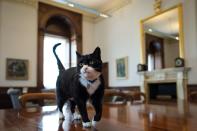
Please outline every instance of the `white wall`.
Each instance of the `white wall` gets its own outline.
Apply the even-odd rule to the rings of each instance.
[[[92,21],[91,23],[91,19],[84,17],[83,18],[83,24],[82,29],[83,27],[82,31],[83,29],[82,35],[83,33],[83,39],[82,37],[83,41],[82,39],[83,44],[83,48],[82,51],[83,49],[83,54],[86,54],[94,51],[94,46],[95,48],[94,43],[93,37],[94,25]]]
[[[37,58],[37,12],[35,8],[30,6],[25,5],[20,3],[9,1],[0,1],[0,55],[0,86],[36,86]],[[29,79],[26,81],[16,80],[18,81],[12,80],[6,80],[5,78],[6,58],[10,58],[27,59],[29,60]]]
[[[136,67],[140,60],[140,20],[148,17],[154,15],[153,5],[155,0],[133,0],[130,4],[124,7],[113,13],[111,17],[96,24],[95,23],[94,36],[94,43],[98,43],[102,47],[103,57],[104,61],[109,61],[109,86],[126,86],[139,85],[139,75],[135,72],[137,71]],[[193,30],[197,23],[194,15],[196,15],[194,10],[195,3],[194,5],[195,0],[171,0],[167,1],[163,1],[162,9],[166,9],[183,2],[184,10],[184,24],[185,42],[186,62],[187,66],[192,67],[192,71],[189,74],[189,84],[195,83],[196,85],[197,81],[195,78],[197,75],[197,52],[196,50],[197,42],[196,38],[197,34],[195,30]],[[129,78],[125,80],[117,80],[115,72],[115,59],[126,56],[130,57],[129,58]]]

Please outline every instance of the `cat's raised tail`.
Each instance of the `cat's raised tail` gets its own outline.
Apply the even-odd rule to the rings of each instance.
[[[65,70],[65,69],[58,56],[56,53],[56,48],[60,45],[62,44],[60,43],[58,43],[54,45],[53,48],[53,52],[56,58],[59,71],[60,72],[64,70]]]

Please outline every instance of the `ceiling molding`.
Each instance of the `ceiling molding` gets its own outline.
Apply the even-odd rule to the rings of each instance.
[[[64,4],[57,2],[56,2],[53,0],[0,0],[1,1],[5,1],[21,3],[36,8],[38,7],[38,2],[40,2],[48,4],[61,8],[65,9],[82,14],[84,16],[85,16],[84,20],[86,20],[90,22],[94,22],[95,23],[100,21],[104,19],[106,19],[95,14],[93,14],[89,12],[81,10],[77,8],[74,8]],[[132,2],[132,0],[118,0],[114,1],[110,1],[104,5],[99,8],[94,10],[98,10],[99,12],[112,15],[112,13],[125,6]]]
[[[53,0],[36,0],[37,1],[52,5],[57,7],[69,10],[75,12],[82,14],[84,16],[85,16],[84,20],[86,20],[90,22],[94,22],[95,23],[100,21],[106,19],[106,18],[101,17],[95,14],[93,14],[91,13],[77,8],[71,7],[62,3],[57,2]],[[94,10],[97,10],[102,13],[112,15],[112,13],[129,4],[133,1],[131,0],[118,0],[114,1],[110,1],[100,8]],[[27,1],[29,0],[25,0]],[[36,1],[34,0],[32,0],[34,1]]]
[[[53,0],[38,0],[38,1],[43,3],[48,4],[61,8],[66,9],[71,11],[76,12],[88,17],[94,18],[97,16],[94,14],[92,14],[84,11],[77,8],[74,8],[64,4],[57,2],[56,2]]]
[[[41,2],[49,4],[62,8],[70,10],[76,12],[80,13],[85,16],[88,17],[90,17],[90,19],[86,18],[83,20],[86,20],[91,21],[95,23],[100,21],[106,18],[103,18],[97,15],[81,10],[77,8],[70,7],[67,5],[60,3],[56,2],[53,0],[38,0]],[[112,2],[110,1],[100,8],[94,10],[97,10],[102,13],[112,15],[112,13],[129,4],[133,1],[131,0],[117,0]]]
[[[133,1],[131,0],[121,0],[114,2],[110,2],[106,4],[106,5],[99,9],[97,9],[101,12],[112,15],[114,12],[118,10],[131,3]],[[98,17],[94,18],[94,23],[96,23],[102,20],[103,20],[103,18],[96,16]]]
[[[112,13],[125,6],[131,3],[133,1],[131,0],[116,0],[118,1],[114,1],[112,2],[110,1],[100,8],[97,10],[104,13]]]

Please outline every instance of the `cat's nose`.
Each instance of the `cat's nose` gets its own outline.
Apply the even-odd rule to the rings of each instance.
[[[88,66],[86,65],[84,65],[84,69],[85,73],[88,68]]]

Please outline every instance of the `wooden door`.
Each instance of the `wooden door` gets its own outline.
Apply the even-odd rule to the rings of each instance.
[[[104,62],[106,63],[103,63],[103,67],[102,72],[105,82],[105,88],[109,88],[108,79],[109,81],[108,74],[108,62]]]
[[[163,38],[160,38],[160,37],[149,34],[146,34],[146,46],[145,44],[146,48],[146,62],[148,66],[148,69],[160,69],[164,68],[164,51],[163,42]]]

